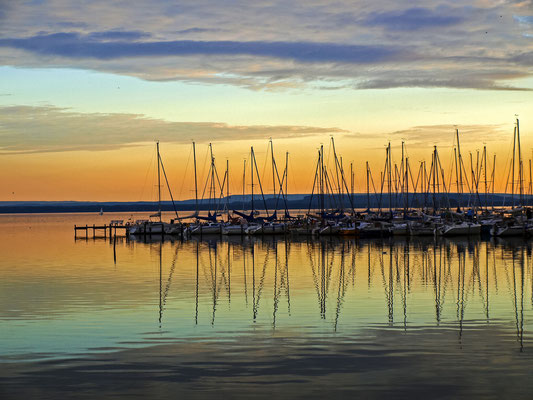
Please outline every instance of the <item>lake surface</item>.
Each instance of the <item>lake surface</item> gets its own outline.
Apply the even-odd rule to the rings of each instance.
[[[532,393],[533,269],[531,242],[520,239],[506,240],[454,239],[346,240],[335,238],[208,238],[147,243],[123,239],[74,239],[73,225],[102,224],[114,219],[127,219],[131,214],[97,215],[80,214],[0,215],[0,398],[206,398],[316,398],[324,396],[374,398],[530,398]]]

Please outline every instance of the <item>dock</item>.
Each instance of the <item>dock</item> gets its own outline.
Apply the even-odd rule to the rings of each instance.
[[[82,226],[74,225],[74,233],[75,239],[82,238],[86,239],[90,237],[94,238],[110,238],[120,236],[127,237],[129,233],[129,225],[124,225],[122,220],[115,221],[111,221],[110,224],[98,225],[88,225]],[[83,234],[79,234],[80,231]]]

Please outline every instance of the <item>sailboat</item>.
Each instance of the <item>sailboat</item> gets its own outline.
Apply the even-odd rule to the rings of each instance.
[[[178,215],[170,189],[160,154],[159,147],[159,141],[157,143],[156,141],[158,181],[158,210],[147,219],[138,220],[130,226],[129,231],[130,235],[135,235],[140,234],[147,235],[162,235],[167,234],[172,235],[181,233],[181,226],[178,224],[170,223],[163,223],[161,216],[161,169],[162,169],[172,201],[177,219]]]
[[[188,231],[191,235],[222,234],[223,223],[217,221],[218,209],[218,205],[214,205],[214,210],[212,214],[209,209],[207,217],[199,216],[197,188],[196,163],[196,157],[194,157],[195,163],[194,167],[195,171],[195,185],[196,207],[195,217],[198,222],[190,227]],[[223,184],[221,185],[216,167],[211,142],[209,146],[211,162],[204,190],[205,194],[205,188],[209,187],[209,192],[208,197],[210,202],[218,197],[217,194],[217,184],[220,191],[220,199],[223,195],[224,185],[227,184],[228,172],[227,170],[225,174]],[[200,220],[206,221],[205,223],[199,222]]]
[[[246,159],[244,160],[243,177],[242,195],[243,203],[243,208],[242,213],[238,213],[239,218],[230,218],[231,223],[224,226],[222,230],[222,234],[227,235],[241,235],[241,236],[245,234],[248,227],[248,220],[241,216],[249,217],[243,212],[245,212],[244,206],[245,200],[246,176]]]
[[[247,234],[252,235],[279,234],[284,234],[288,232],[288,225],[284,222],[278,220],[277,214],[278,202],[282,196],[285,204],[285,218],[290,218],[287,206],[287,201],[283,186],[285,182],[280,179],[274,156],[274,150],[272,138],[270,139],[270,146],[272,171],[273,197],[275,202],[273,211],[271,215],[261,219],[257,218],[256,221],[257,225],[250,226],[246,231]],[[267,215],[269,214],[263,191],[255,158],[255,154],[252,147],[253,164],[256,168],[257,178]],[[284,179],[287,172],[287,165],[283,175]],[[279,186],[279,194],[275,187]]]

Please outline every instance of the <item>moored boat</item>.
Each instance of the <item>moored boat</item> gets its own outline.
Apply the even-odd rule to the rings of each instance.
[[[287,232],[287,225],[284,223],[272,222],[264,223],[260,225],[255,225],[251,227],[247,228],[246,233],[250,235],[278,234],[283,234]]]
[[[529,234],[530,230],[526,224],[505,224],[503,225],[494,225],[490,232],[492,236],[496,236],[500,237],[505,236],[524,236]]]
[[[460,236],[479,235],[481,232],[481,224],[476,223],[472,222],[461,222],[459,223],[445,224],[436,230],[437,233],[443,236]]]
[[[194,225],[189,228],[189,231],[191,235],[196,235],[217,234],[221,234],[222,232],[222,228],[223,224],[218,222],[210,222],[208,223],[199,223]]]

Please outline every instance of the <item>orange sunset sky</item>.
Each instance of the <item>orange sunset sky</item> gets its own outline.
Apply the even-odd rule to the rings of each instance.
[[[347,171],[353,161],[356,193],[366,191],[365,161],[369,161],[376,186],[384,163],[386,144],[391,141],[393,162],[401,163],[401,144],[404,140],[414,175],[422,159],[430,163],[433,146],[437,145],[446,174],[450,173],[456,127],[459,131],[465,168],[470,169],[470,152],[476,164],[477,151],[487,147],[490,171],[496,154],[495,191],[505,191],[516,117],[520,119],[525,181],[530,182],[528,161],[532,156],[533,119],[532,114],[533,12],[530,1],[443,1],[437,4],[422,2],[307,2],[290,4],[279,2],[210,4],[199,1],[179,8],[160,0],[145,7],[129,7],[126,1],[75,4],[62,0],[15,2],[0,11],[1,30],[0,43],[0,201],[55,200],[128,201],[155,200],[155,140],[161,141],[161,153],[175,198],[181,200],[193,197],[191,142],[196,141],[200,185],[205,181],[207,146],[212,142],[218,169],[222,175],[229,159],[231,194],[241,194],[243,165],[253,145],[267,192],[272,190],[270,166],[267,156],[268,140],[273,139],[278,167],[284,168],[285,152],[289,152],[289,193],[310,193],[318,147],[323,143],[326,156],[331,153],[330,140],[332,136]]]

